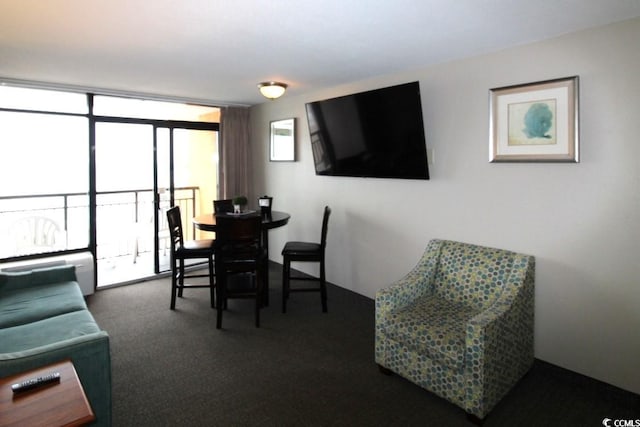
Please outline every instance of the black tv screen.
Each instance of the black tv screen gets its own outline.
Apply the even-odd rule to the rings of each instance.
[[[316,174],[321,175],[413,179],[429,179],[426,145],[420,94],[419,81],[330,99],[306,103],[306,110]]]

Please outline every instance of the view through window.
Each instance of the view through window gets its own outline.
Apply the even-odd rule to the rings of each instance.
[[[208,208],[217,194],[217,163],[219,108],[171,102],[7,86],[0,87],[0,210],[0,263],[38,254],[53,255],[84,249],[92,250],[97,259],[99,285],[127,282],[168,270],[168,246],[165,212],[173,204],[184,206],[183,221],[188,225],[192,216]],[[95,166],[89,161],[95,152]]]

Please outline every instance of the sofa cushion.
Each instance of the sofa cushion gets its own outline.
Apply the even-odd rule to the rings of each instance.
[[[0,271],[0,292],[22,289],[32,286],[39,286],[47,284],[62,282],[76,281],[75,265],[61,265],[55,266],[15,272]]]
[[[34,286],[4,292],[0,292],[0,328],[15,326],[40,320],[60,314],[87,309],[81,290],[76,282],[60,282],[62,283],[47,284],[39,286]]]
[[[52,317],[31,323],[0,329],[0,353],[7,353],[24,351],[85,335],[95,333],[100,331],[99,327],[88,310],[81,310]]]
[[[467,322],[481,311],[465,305],[453,302],[432,294],[420,297],[413,301],[410,305],[388,313],[384,326],[384,331],[390,338],[403,343],[415,351],[426,354],[432,359],[447,366],[452,369],[461,369],[464,363],[465,349],[466,327]]]

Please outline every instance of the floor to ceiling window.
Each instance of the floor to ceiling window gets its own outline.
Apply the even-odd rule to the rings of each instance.
[[[165,213],[168,207],[177,204],[182,207],[185,224],[189,224],[192,216],[211,208],[211,201],[217,197],[217,139],[219,108],[180,103],[4,86],[0,86],[0,200],[0,261],[17,259],[28,255],[62,253],[72,250],[89,249],[96,255],[98,286],[134,281],[168,270],[169,252]],[[91,160],[91,152],[95,153],[95,164]]]
[[[89,247],[89,213],[88,209],[89,181],[89,157],[87,103],[84,95],[0,86],[0,203],[0,258],[6,258]]]

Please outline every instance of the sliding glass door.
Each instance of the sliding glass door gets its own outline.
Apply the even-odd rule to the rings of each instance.
[[[98,267],[98,287],[148,277],[154,275],[153,240],[155,226],[154,205],[154,147],[153,126],[145,124],[119,123],[97,123],[95,148],[96,158],[96,255]]]
[[[217,132],[213,131],[160,127],[149,124],[123,123],[96,123],[96,233],[98,269],[98,287],[147,278],[170,269],[170,249],[169,232],[166,219],[166,211],[172,206],[180,206],[186,240],[197,237],[191,219],[201,213],[212,211],[212,202],[217,196]]]
[[[158,180],[160,210],[163,214],[163,221],[167,221],[164,214],[170,206],[180,206],[185,239],[206,238],[206,233],[195,230],[192,220],[193,217],[213,210],[213,200],[217,199],[218,189],[218,132],[214,131],[180,128],[158,128],[157,132]],[[169,271],[168,259],[159,258],[168,262],[160,264],[160,271]],[[169,238],[161,228],[158,236],[161,242]]]

